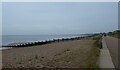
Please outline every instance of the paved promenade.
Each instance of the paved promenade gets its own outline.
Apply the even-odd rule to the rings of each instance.
[[[110,37],[111,36],[107,36],[105,37],[104,37],[106,44],[109,50],[110,54],[112,58],[112,60],[115,66],[115,68],[118,68],[118,38]]]
[[[118,68],[118,40],[120,39],[108,36],[104,37],[103,37],[102,43],[103,45],[103,49],[101,49],[101,53],[100,62],[100,67],[103,68]]]
[[[103,48],[101,49],[100,58],[100,68],[115,68],[113,62],[112,63],[112,58],[111,57],[108,49],[105,41],[105,37],[103,37],[102,42]]]

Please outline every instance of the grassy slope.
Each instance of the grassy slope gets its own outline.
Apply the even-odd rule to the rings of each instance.
[[[120,39],[120,30],[117,30],[113,32],[109,35],[115,37]]]
[[[99,64],[98,61],[100,53],[100,49],[102,44],[101,43],[101,37],[99,36],[97,37],[93,37],[93,41],[94,39],[95,41],[92,47],[91,46],[91,50],[87,57],[88,57],[86,60],[87,69],[88,68],[99,68]]]

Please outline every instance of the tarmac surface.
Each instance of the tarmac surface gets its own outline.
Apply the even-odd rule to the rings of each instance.
[[[103,37],[102,42],[103,48],[101,49],[100,60],[100,68],[118,68],[118,40],[120,39],[108,36],[105,37]]]
[[[118,69],[118,40],[120,39],[113,37],[107,36],[102,39],[104,39],[108,49],[109,49],[110,55],[112,58],[113,63],[116,69],[117,67]]]
[[[102,46],[103,46],[101,50],[100,57],[100,68],[115,68],[113,63],[112,60],[111,56],[106,44],[105,37],[103,37],[102,42]]]

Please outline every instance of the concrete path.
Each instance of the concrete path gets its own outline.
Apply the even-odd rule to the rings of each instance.
[[[107,37],[104,37],[106,43],[109,50],[110,54],[112,58],[112,60],[115,66],[115,68],[118,68],[118,40],[120,39],[113,37],[109,36],[105,36]]]
[[[108,49],[104,38],[103,36],[102,45],[103,43],[103,48],[101,49],[100,60],[100,68],[115,68],[113,62],[112,63],[112,58],[111,57]]]

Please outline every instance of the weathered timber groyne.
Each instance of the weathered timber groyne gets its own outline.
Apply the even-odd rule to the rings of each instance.
[[[31,42],[23,43],[11,44],[3,46],[1,47],[11,47],[15,48],[16,46],[16,48],[23,47],[27,47],[41,45],[48,44],[56,42],[60,42],[69,41],[77,40],[84,39],[88,37],[93,37],[91,36],[84,36],[82,37],[67,38],[60,38],[62,39],[58,38],[60,39],[55,39],[42,41]]]

